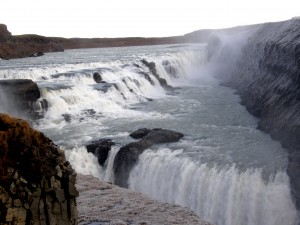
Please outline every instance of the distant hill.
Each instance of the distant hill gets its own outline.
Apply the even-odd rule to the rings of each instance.
[[[172,44],[188,42],[184,36],[167,37],[157,38],[144,38],[140,37],[118,38],[70,38],[70,39],[58,37],[46,37],[38,35],[33,34],[19,35],[13,36],[8,30],[6,25],[0,23],[0,59],[8,59],[30,57],[40,56],[47,52],[52,52],[63,51],[66,49],[91,48],[113,47],[132,46],[152,45],[167,44]]]
[[[63,51],[66,49],[93,48],[112,47],[134,46],[151,45],[176,44],[181,43],[193,43],[206,42],[212,45],[210,47],[218,46],[219,42],[218,34],[225,32],[237,32],[255,25],[237,27],[217,30],[209,29],[195,31],[181,36],[154,38],[133,37],[123,38],[70,38],[70,39],[59,37],[46,37],[33,34],[19,35],[13,36],[8,30],[6,25],[0,23],[0,59],[8,59],[40,56],[47,52],[52,52]]]

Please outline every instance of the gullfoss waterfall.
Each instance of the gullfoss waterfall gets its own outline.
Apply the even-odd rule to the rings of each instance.
[[[288,156],[286,151],[268,135],[256,129],[258,120],[247,113],[245,108],[239,104],[240,99],[231,88],[220,86],[218,80],[214,79],[209,72],[206,45],[172,45],[162,46],[73,50],[62,53],[50,53],[41,58],[12,60],[7,62],[1,61],[0,78],[5,79],[33,79],[38,85],[44,98],[48,103],[48,110],[44,112],[44,116],[35,123],[36,128],[42,131],[65,150],[66,156],[78,173],[89,174],[110,182],[114,181],[114,159],[120,147],[133,141],[129,136],[130,132],[142,127],[153,128],[160,127],[184,133],[185,137],[177,143],[156,145],[141,154],[137,163],[130,173],[128,181],[129,188],[149,195],[156,199],[189,207],[201,217],[217,225],[257,225],[261,224],[272,225],[292,225],[296,223],[297,214],[290,191],[289,179],[285,172]],[[100,139],[112,139],[115,143],[103,167],[99,165],[97,157],[86,151],[85,145],[91,141]]]

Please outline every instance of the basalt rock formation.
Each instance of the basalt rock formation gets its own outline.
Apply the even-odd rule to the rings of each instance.
[[[4,225],[27,225],[31,224],[38,225],[77,225],[77,219],[76,196],[78,196],[78,192],[75,187],[76,177],[76,173],[65,159],[64,153],[49,139],[41,133],[31,128],[27,122],[20,119],[14,118],[6,114],[0,114],[0,212],[0,223]]]
[[[128,187],[127,181],[128,182],[129,175],[131,170],[137,161],[139,157],[139,155],[143,153],[146,149],[156,144],[175,142],[179,141],[184,135],[178,132],[173,131],[165,129],[157,128],[156,129],[152,129],[146,134],[139,136],[143,138],[137,142],[133,142],[120,148],[120,149],[115,158],[114,163],[114,172],[115,178],[114,183],[122,187]],[[136,131],[133,132],[133,136],[137,136],[135,134],[140,132]]]

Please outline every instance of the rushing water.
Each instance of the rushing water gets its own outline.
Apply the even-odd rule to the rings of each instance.
[[[287,152],[266,134],[256,129],[257,119],[248,114],[244,107],[239,104],[240,99],[232,89],[220,86],[210,73],[210,66],[206,61],[207,53],[205,45],[192,45],[184,46],[172,45],[163,46],[75,50],[48,54],[42,57],[7,61],[0,61],[0,77],[5,79],[28,78],[37,82],[44,98],[49,102],[49,108],[44,117],[34,125],[65,149],[67,157],[77,171],[84,174],[90,174],[107,181],[113,181],[113,160],[120,147],[132,141],[128,134],[138,128],[154,128],[158,127],[170,129],[184,133],[185,137],[178,143],[159,145],[147,150],[141,155],[137,164],[130,173],[129,187],[163,201],[179,204],[190,208],[203,218],[217,225],[294,225],[297,215],[290,192],[288,177],[285,172],[287,161]],[[93,139],[110,138],[117,143],[112,149],[103,169],[99,164],[95,156],[86,152],[84,145]],[[155,62],[158,74],[170,84],[181,88],[173,91],[165,91],[140,59],[145,59],[149,62]],[[92,76],[94,72],[99,72],[106,83],[95,83]],[[151,83],[145,73],[151,77]]]

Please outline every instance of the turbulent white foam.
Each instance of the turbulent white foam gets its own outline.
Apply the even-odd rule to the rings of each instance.
[[[187,158],[180,156],[181,151],[172,152],[168,149],[162,149],[156,153],[150,150],[145,152],[141,155],[137,164],[130,174],[129,185],[134,190],[145,193],[157,199],[168,202],[182,205],[190,208],[203,218],[217,225],[283,225],[293,225],[296,219],[297,213],[291,197],[288,177],[285,172],[278,172],[274,177],[267,180],[263,179],[261,169],[248,169],[242,173],[234,166],[230,166],[223,168],[211,167],[205,164],[196,163]]]
[[[85,147],[77,147],[79,148],[74,148],[70,150],[65,150],[65,154],[67,159],[72,165],[72,166],[76,171],[78,173],[85,175],[91,175],[100,179],[103,172],[102,171],[102,167],[98,164],[98,160],[96,156],[91,153],[88,153]]]
[[[28,68],[23,70],[17,69],[13,71],[9,70],[7,72],[10,78],[28,78],[37,80],[41,90],[42,97],[48,101],[49,107],[45,117],[48,123],[56,123],[61,120],[63,114],[69,114],[73,118],[81,118],[83,116],[83,111],[92,109],[96,113],[106,118],[121,118],[147,116],[155,118],[157,116],[162,117],[156,112],[141,113],[131,109],[131,105],[153,99],[161,98],[165,96],[165,92],[154,75],[149,70],[140,60],[135,58],[134,60],[120,61],[116,60],[107,62],[71,64],[53,65],[48,65],[44,68]],[[152,56],[145,59],[151,62],[155,62],[159,76],[167,80],[169,84],[176,84],[176,80],[186,80],[187,74],[190,68],[198,66],[204,63],[205,55],[195,51],[181,51],[183,52],[168,54],[165,56]],[[101,77],[107,84],[96,84],[92,77],[93,71],[97,71],[100,69]],[[99,91],[104,85],[109,85],[106,91]],[[154,84],[153,85],[143,73],[147,73]],[[56,78],[50,76],[54,74]]]

